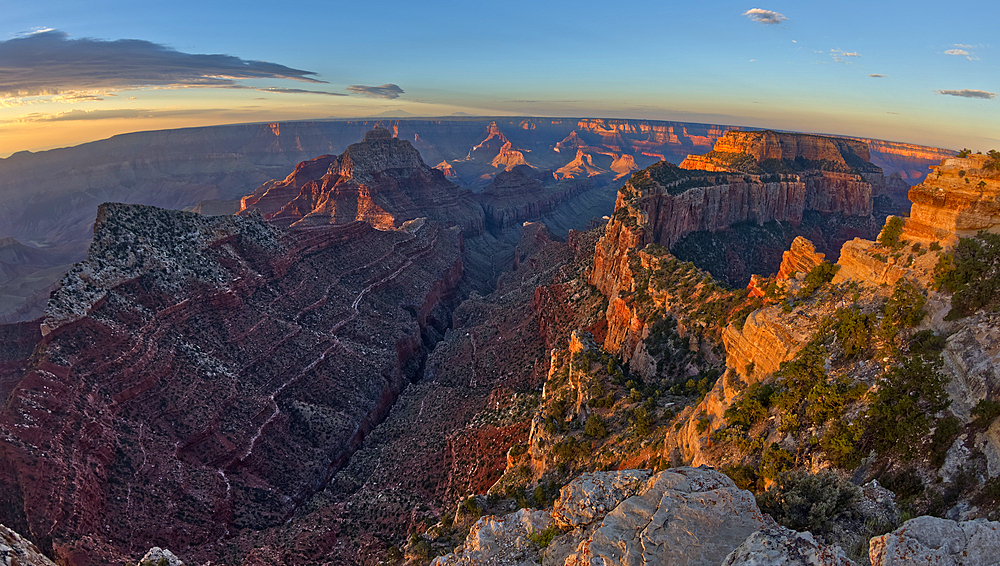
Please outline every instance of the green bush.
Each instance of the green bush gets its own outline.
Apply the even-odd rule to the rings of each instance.
[[[803,298],[810,296],[820,287],[824,284],[832,280],[834,276],[839,269],[837,265],[824,261],[812,269],[806,276],[798,293],[798,297]]]
[[[917,451],[929,434],[935,414],[947,408],[950,402],[945,389],[946,378],[938,371],[941,364],[940,357],[927,359],[921,356],[915,356],[906,360],[903,365],[890,369],[882,379],[877,393],[865,416],[865,445],[873,449],[880,455],[892,452],[904,459],[911,459],[917,455]]]
[[[598,415],[592,412],[588,417],[585,424],[584,432],[589,436],[596,439],[603,439],[607,434],[607,428],[603,419]]]
[[[794,470],[779,475],[774,485],[764,493],[757,497],[757,503],[762,511],[770,514],[781,525],[799,531],[809,531],[814,534],[822,534],[830,531],[833,520],[850,509],[860,492],[858,488],[832,470],[824,470],[815,475],[801,470]]]
[[[878,243],[891,248],[897,248],[901,246],[900,237],[902,234],[904,226],[904,222],[902,218],[895,216],[890,216],[878,238]]]
[[[912,355],[937,355],[946,347],[946,338],[943,336],[935,335],[932,330],[923,330],[913,334],[910,340],[909,350]]]
[[[986,429],[997,417],[1000,417],[1000,402],[984,399],[977,403],[976,407],[971,411],[974,418],[974,424],[978,427]]]
[[[844,352],[845,357],[852,358],[867,350],[871,341],[871,330],[876,321],[874,316],[870,314],[865,314],[856,309],[840,309],[835,313],[836,327],[836,336]]]
[[[953,293],[952,302],[952,311],[948,313],[947,320],[969,315],[979,309],[994,309],[1000,305],[1000,235],[981,232],[974,238],[961,238],[951,253],[941,255],[934,271],[935,281],[940,288]]]
[[[939,468],[944,464],[948,450],[961,432],[961,421],[957,418],[953,416],[948,416],[939,420],[931,439],[931,445],[930,449],[932,466]]]
[[[831,462],[838,468],[849,469],[855,468],[861,463],[862,455],[857,447],[862,436],[863,430],[857,423],[850,423],[839,420],[833,423],[826,431],[820,440],[820,446],[826,453]]]
[[[541,531],[533,531],[528,536],[529,540],[540,548],[546,548],[550,544],[554,537],[561,533],[559,530],[554,524]]]
[[[795,457],[788,451],[779,447],[774,443],[767,446],[762,457],[758,470],[760,476],[767,479],[775,479],[782,473],[789,471],[795,465]]]

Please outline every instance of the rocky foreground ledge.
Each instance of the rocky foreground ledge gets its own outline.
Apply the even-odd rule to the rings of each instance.
[[[854,566],[839,546],[827,546],[807,532],[801,533],[777,525],[769,515],[761,513],[751,492],[739,489],[730,478],[710,468],[677,467],[655,474],[647,469],[585,473],[562,489],[552,511],[525,509],[500,517],[484,516],[472,528],[465,542],[450,554],[433,559],[432,566],[635,565],[749,565]],[[870,540],[870,563],[880,566],[912,564],[985,565],[995,563],[994,558],[1000,550],[1000,522],[976,521],[958,522],[930,517],[917,517],[891,533]]]

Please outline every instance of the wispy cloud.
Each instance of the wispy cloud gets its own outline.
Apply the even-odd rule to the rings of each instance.
[[[962,56],[966,57],[968,61],[978,60],[978,57],[976,57],[967,49],[971,49],[973,46],[969,45],[959,44],[954,44],[956,48],[945,50],[944,54],[955,56]]]
[[[847,52],[840,49],[831,49],[830,54],[834,61],[841,63],[849,64],[851,63],[845,59],[847,58],[860,58],[861,54],[857,52]]]
[[[887,76],[883,74],[873,74],[875,73],[867,75],[870,77],[877,78],[884,78]]]
[[[971,89],[963,89],[961,90],[936,90],[937,94],[954,96],[967,98],[986,99],[992,99],[996,98],[996,93],[987,91]]]
[[[789,19],[784,15],[774,11],[758,8],[753,8],[743,13],[743,15],[748,17],[754,21],[765,24],[770,25],[778,24]]]
[[[220,109],[182,109],[172,110],[150,109],[121,109],[87,110],[75,109],[55,114],[33,113],[22,116],[12,122],[17,123],[52,122],[73,121],[86,121],[112,119],[125,119],[158,118],[220,112]]]
[[[347,87],[347,91],[365,96],[392,99],[398,98],[400,94],[404,94],[403,90],[395,84],[389,83],[379,86],[352,85]]]
[[[231,55],[183,53],[162,45],[142,40],[128,39],[111,41],[87,38],[71,40],[66,33],[54,30],[45,30],[0,42],[0,97],[18,97],[101,91],[105,92],[154,86],[229,86],[245,79],[287,79],[315,83],[323,83],[315,77],[316,73],[263,61],[247,61]]]

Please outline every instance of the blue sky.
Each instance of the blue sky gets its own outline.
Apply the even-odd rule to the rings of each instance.
[[[648,118],[743,125],[862,136],[947,147],[1000,148],[1000,44],[996,27],[1000,20],[1000,4],[980,2],[946,5],[928,2],[715,2],[711,3],[520,1],[472,4],[465,2],[296,3],[178,2],[63,2],[10,3],[0,24],[0,154],[76,144],[128,131],[224,123],[375,115],[389,111],[438,116],[455,113]],[[55,54],[33,52],[44,37]],[[81,64],[69,54],[97,57],[93,64]],[[121,61],[107,63],[108,52],[121,52]],[[229,55],[229,60],[200,58],[195,55]],[[140,40],[126,47],[122,39]]]

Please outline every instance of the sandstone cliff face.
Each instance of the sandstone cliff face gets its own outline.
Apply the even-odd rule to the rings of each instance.
[[[749,155],[759,162],[772,159],[777,160],[791,160],[802,159],[810,161],[830,161],[849,167],[848,161],[855,157],[863,161],[870,161],[871,157],[868,144],[858,140],[803,134],[785,133],[770,131],[756,131],[748,132],[728,131],[717,140],[713,149],[717,152]]]
[[[368,133],[363,142],[351,146],[339,157],[324,156],[301,164],[283,182],[266,184],[242,201],[241,210],[260,210],[265,218],[281,225],[299,225],[344,224],[358,220],[366,221],[381,229],[391,229],[417,217],[427,217],[435,221],[455,223],[469,233],[480,233],[483,228],[482,212],[470,199],[471,193],[449,182],[441,171],[428,167],[410,143],[393,137],[389,130],[377,128]]]
[[[124,205],[104,206],[88,261],[74,270],[52,302],[43,337],[0,413],[1,521],[29,533],[65,565],[129,561],[153,545],[179,549],[209,545],[240,529],[279,525],[338,470],[374,426],[381,421],[406,383],[417,376],[430,338],[447,324],[442,311],[462,275],[460,230],[420,220],[393,231],[378,231],[363,223],[285,231],[268,226],[258,216],[217,218]],[[110,266],[107,254],[120,248],[132,254]]]
[[[795,238],[792,243],[790,249],[783,254],[782,261],[777,274],[777,279],[789,279],[793,273],[798,274],[806,274],[824,261],[825,254],[817,253],[812,242],[800,236]]]
[[[912,205],[905,229],[905,237],[920,242],[940,241],[943,245],[956,243],[959,237],[974,235],[979,230],[995,231],[1000,222],[1000,175],[982,169],[989,158],[984,155],[971,155],[967,158],[950,158],[942,160],[940,165],[932,168],[932,173],[921,183],[911,188],[909,194]]]

